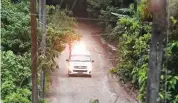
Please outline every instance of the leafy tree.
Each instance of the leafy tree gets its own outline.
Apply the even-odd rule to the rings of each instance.
[[[4,0],[2,1],[1,20],[1,29],[2,37],[1,44],[4,48],[4,50],[12,50],[15,54],[20,53],[24,53],[29,50],[30,46],[31,46],[30,41],[30,35],[29,31],[30,27],[29,23],[30,25],[29,19],[30,21],[29,10],[29,3],[25,1],[24,2],[20,2],[16,4],[12,3],[11,0]]]

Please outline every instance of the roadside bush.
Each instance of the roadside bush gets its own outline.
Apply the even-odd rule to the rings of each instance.
[[[2,85],[1,92],[3,103],[30,103],[31,101],[31,71],[30,67],[31,62],[30,55],[27,53],[21,56],[20,55],[16,55],[11,51],[6,51],[8,52],[2,51],[1,53],[2,57],[1,66],[1,79]]]

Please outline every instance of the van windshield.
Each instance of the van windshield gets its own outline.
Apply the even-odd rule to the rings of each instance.
[[[70,58],[71,61],[76,62],[90,62],[91,60],[89,55],[72,55]]]

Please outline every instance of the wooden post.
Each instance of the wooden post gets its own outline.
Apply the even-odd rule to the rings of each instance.
[[[152,35],[151,39],[150,50],[149,59],[149,63],[148,75],[147,84],[146,99],[146,103],[157,103],[160,101],[158,100],[159,94],[159,90],[160,78],[162,67],[163,48],[163,40],[165,39],[166,35],[167,28],[166,25],[167,25],[166,18],[166,0],[151,0],[151,8],[153,15]]]
[[[32,53],[31,51],[32,57],[32,103],[38,103],[38,93],[37,89],[38,91],[37,86],[37,63],[36,65],[37,61],[37,42],[36,27],[36,14],[35,16],[36,12],[36,0],[31,0],[31,32],[32,48]]]

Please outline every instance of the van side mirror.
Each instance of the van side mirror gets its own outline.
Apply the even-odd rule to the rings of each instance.
[[[67,62],[69,62],[69,59],[66,59]]]

